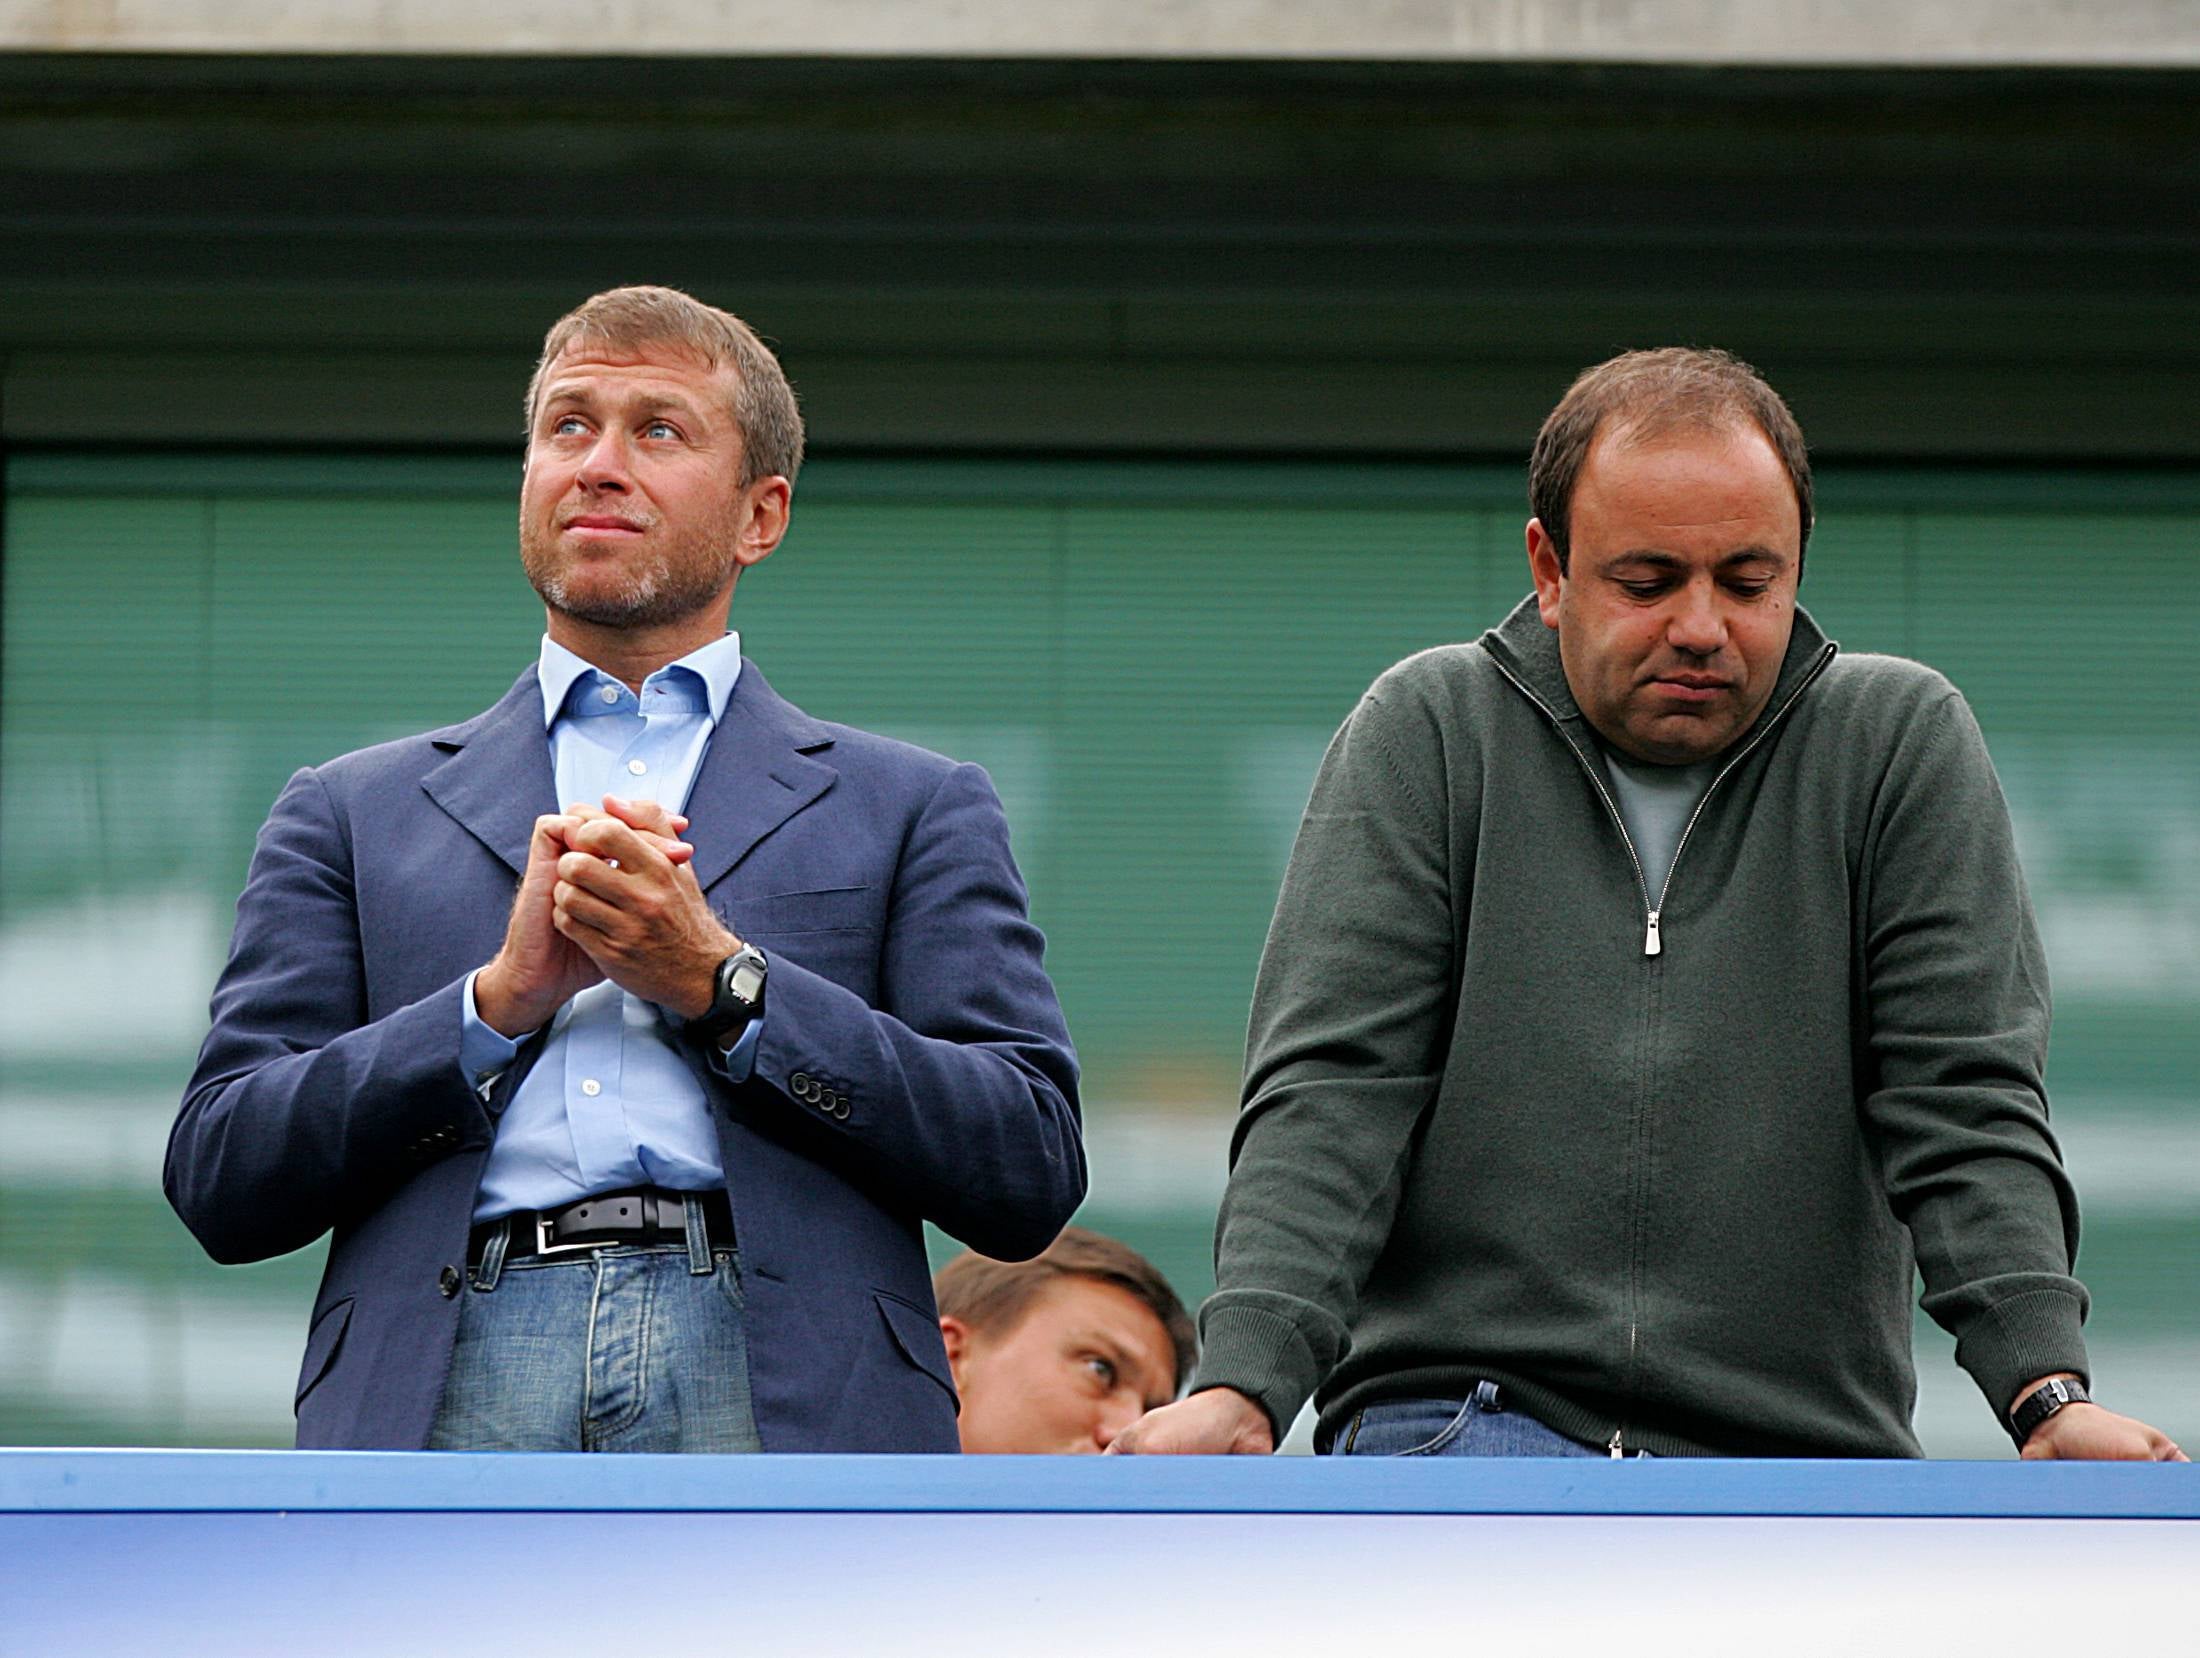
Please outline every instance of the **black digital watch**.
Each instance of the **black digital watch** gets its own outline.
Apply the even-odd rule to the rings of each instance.
[[[763,952],[749,943],[720,962],[714,973],[713,999],[707,1011],[688,1023],[685,1029],[699,1040],[716,1044],[720,1049],[732,1049],[748,1026],[763,1015],[769,963]]]

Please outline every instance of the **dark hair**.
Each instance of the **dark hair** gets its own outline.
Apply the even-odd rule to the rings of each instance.
[[[599,292],[557,322],[549,331],[527,391],[526,412],[531,442],[544,378],[559,354],[579,340],[624,351],[667,346],[695,355],[715,367],[732,367],[734,378],[732,410],[742,441],[743,486],[774,474],[794,481],[804,453],[804,428],[796,397],[776,357],[748,325],[735,316],[669,287],[638,285]]]
[[[1530,506],[1554,546],[1562,574],[1567,570],[1570,551],[1570,506],[1577,479],[1595,438],[1608,422],[1634,439],[1654,438],[1677,428],[1721,429],[1751,423],[1766,436],[1790,478],[1800,513],[1799,565],[1813,526],[1813,486],[1806,448],[1799,426],[1783,400],[1750,365],[1722,350],[1673,347],[1624,353],[1581,373],[1541,426],[1528,470]]]
[[[933,1286],[939,1314],[959,1319],[976,1332],[1003,1333],[1014,1326],[1043,1288],[1064,1277],[1082,1277],[1112,1284],[1130,1293],[1155,1313],[1166,1330],[1174,1351],[1176,1389],[1181,1392],[1194,1366],[1197,1348],[1194,1326],[1183,1305],[1160,1272],[1141,1254],[1119,1241],[1084,1228],[1071,1225],[1038,1257],[1024,1262],[1002,1262],[967,1251],[946,1263],[934,1277]]]

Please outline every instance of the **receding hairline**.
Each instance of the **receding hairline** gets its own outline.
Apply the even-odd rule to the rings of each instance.
[[[534,402],[530,414],[530,443],[543,408],[550,402],[566,367],[594,363],[612,367],[635,366],[655,361],[681,360],[725,378],[726,407],[738,426],[738,412],[731,399],[738,394],[741,382],[739,364],[730,354],[720,357],[676,339],[645,341],[630,346],[601,335],[581,333],[562,345],[557,355],[543,365],[534,389]],[[658,402],[670,405],[673,399],[659,398]]]
[[[1646,399],[1638,406],[1622,404],[1606,412],[1592,431],[1583,459],[1584,470],[1601,446],[1651,448],[1690,435],[1707,437],[1756,438],[1786,478],[1786,470],[1776,438],[1744,403],[1682,403]]]
[[[1578,373],[1540,427],[1529,460],[1529,505],[1553,545],[1561,575],[1567,570],[1571,544],[1571,497],[1592,452],[1599,443],[1648,445],[1671,433],[1689,430],[1738,433],[1754,429],[1765,440],[1788,479],[1799,515],[1798,576],[1813,526],[1814,494],[1807,444],[1789,406],[1754,367],[1729,352],[1713,348],[1666,347],[1624,352]]]
[[[546,333],[527,387],[524,414],[530,444],[540,419],[544,390],[553,372],[566,373],[577,362],[693,362],[709,372],[732,370],[717,386],[730,409],[739,439],[743,484],[774,474],[793,482],[802,462],[806,434],[798,400],[775,353],[750,324],[679,289],[643,284],[604,290],[559,318]]]
[[[1580,468],[1573,482],[1569,506],[1579,498],[1579,490],[1602,455],[1684,447],[1691,438],[1727,439],[1747,447],[1752,438],[1782,485],[1783,498],[1796,508],[1798,532],[1806,540],[1809,526],[1803,523],[1801,502],[1795,496],[1792,479],[1773,436],[1746,406],[1681,408],[1657,404],[1638,412],[1622,409],[1611,411],[1597,424],[1584,451]],[[1794,563],[1794,557],[1771,549],[1759,549],[1765,555]],[[1744,550],[1739,550],[1723,562],[1732,562]]]

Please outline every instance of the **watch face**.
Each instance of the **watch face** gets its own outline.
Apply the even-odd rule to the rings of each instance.
[[[743,1001],[752,1003],[757,999],[765,979],[765,970],[760,961],[744,958],[736,961],[729,977],[729,990]]]

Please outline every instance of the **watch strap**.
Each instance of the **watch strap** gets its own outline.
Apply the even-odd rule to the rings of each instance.
[[[2072,1378],[2056,1378],[2046,1382],[2025,1397],[2009,1416],[2010,1432],[2020,1451],[2038,1427],[2068,1404],[2093,1402],[2084,1384]]]

